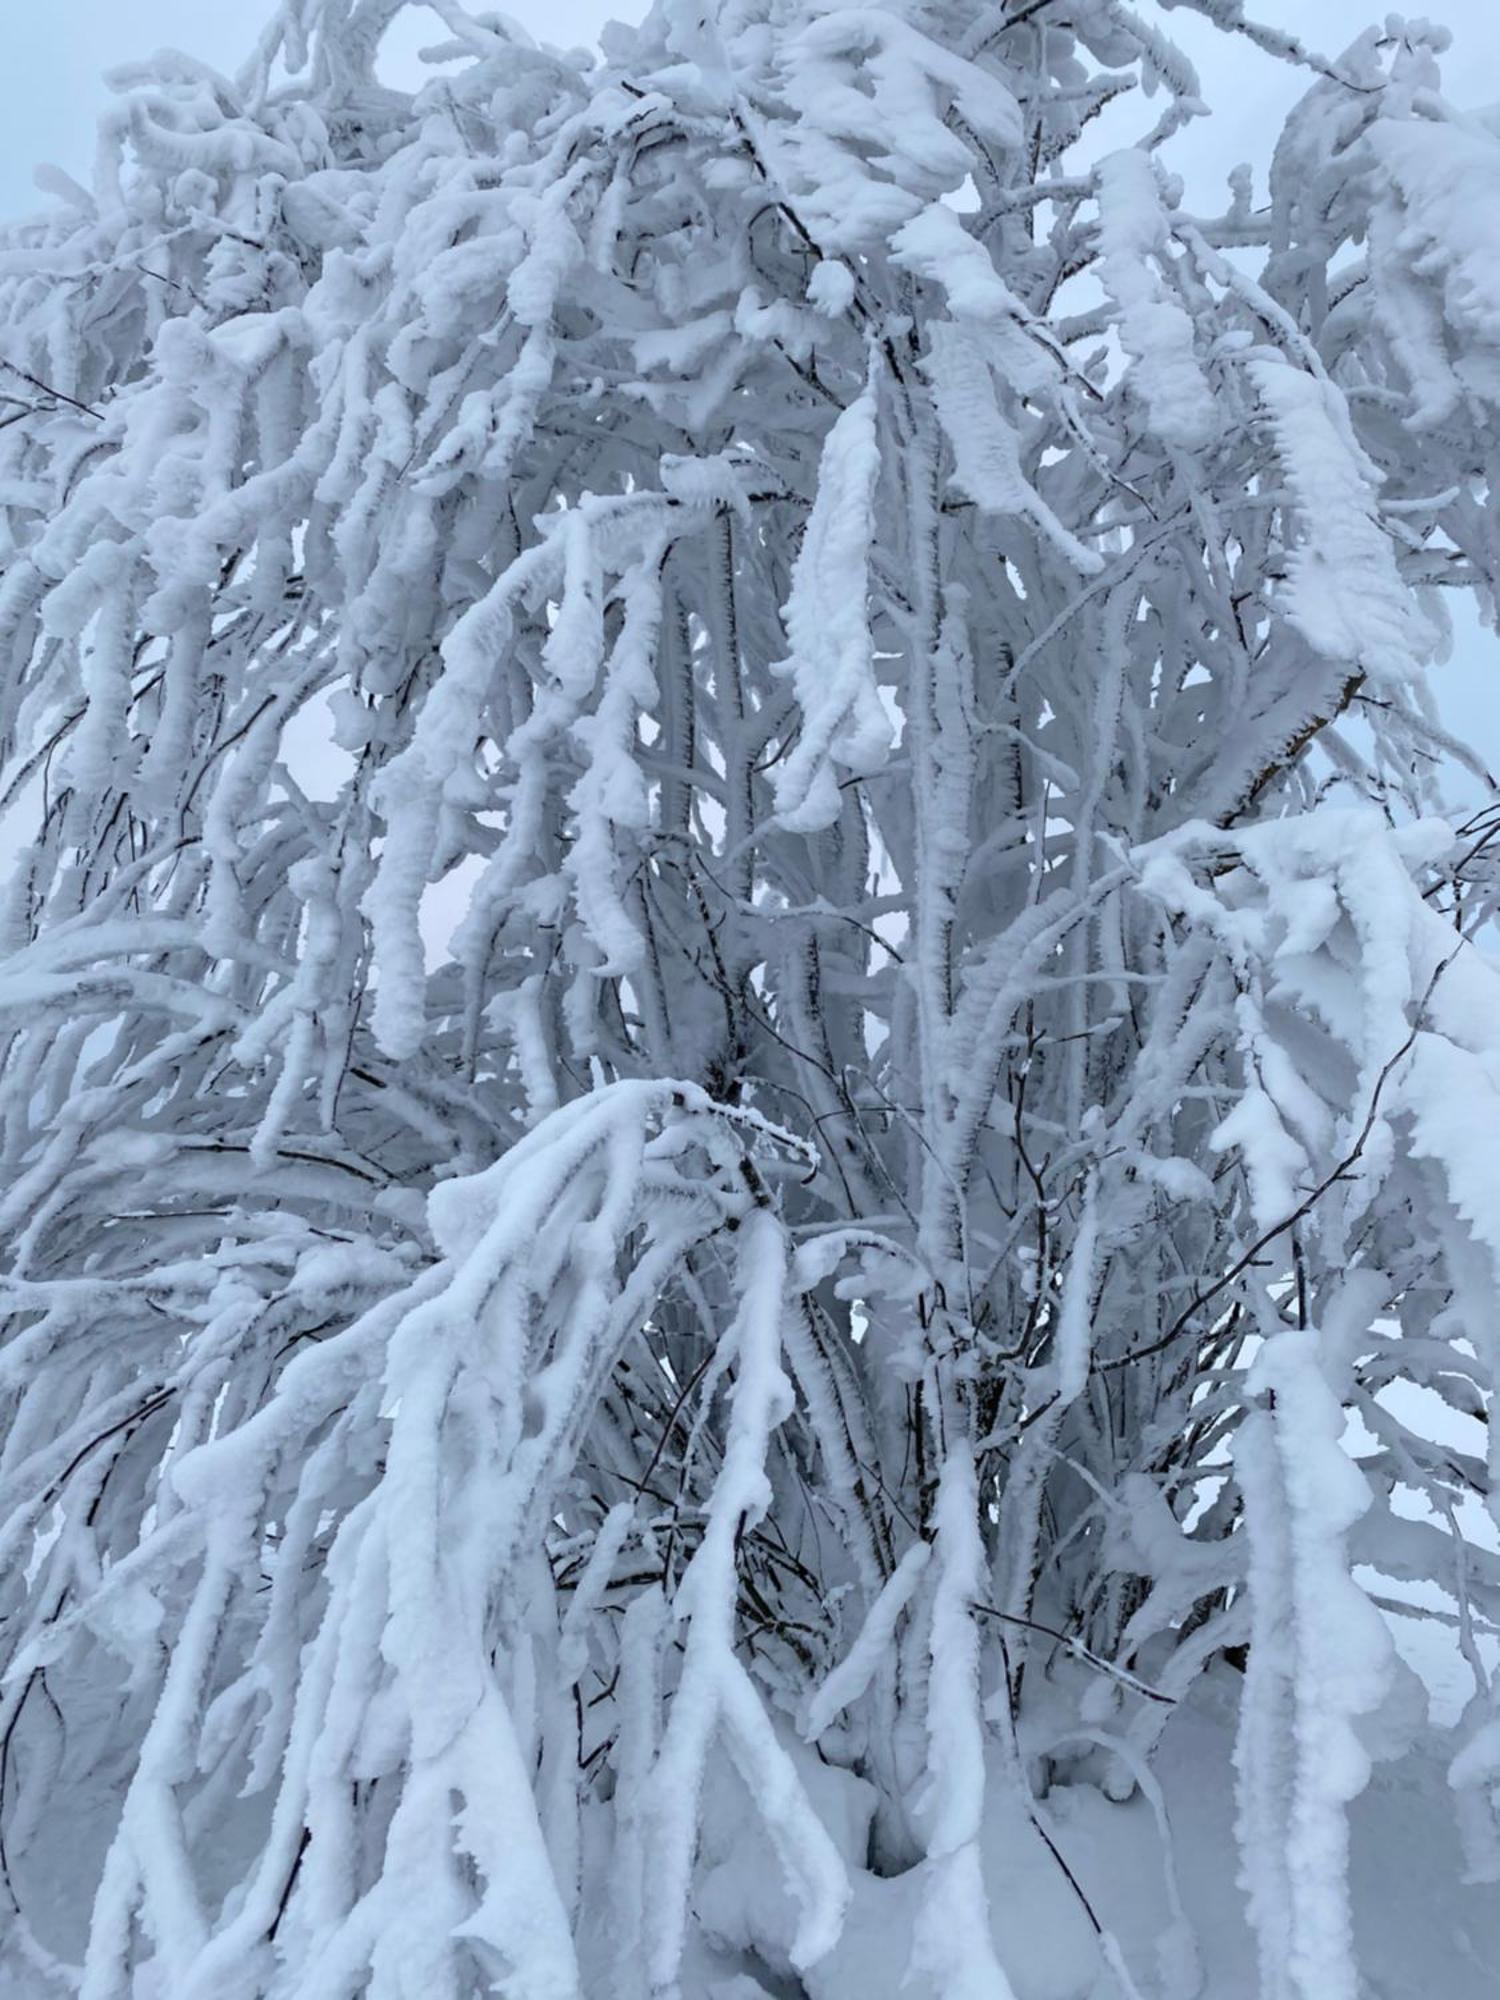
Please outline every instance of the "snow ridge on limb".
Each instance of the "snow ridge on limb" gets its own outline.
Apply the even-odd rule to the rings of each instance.
[[[980,1689],[980,1635],[972,1605],[985,1596],[987,1567],[978,1522],[978,1494],[973,1455],[966,1443],[953,1446],[942,1469],[934,1512],[934,1555],[926,1697],[927,1756],[925,1788],[917,1807],[925,1824],[926,1888],[914,1936],[909,1975],[927,1975],[939,2000],[1014,2000],[1014,1991],[997,1955],[980,1856],[987,1760]]]
[[[1345,1453],[1341,1343],[1310,1327],[1278,1333],[1264,1347],[1248,1373],[1247,1391],[1265,1405],[1247,1415],[1234,1444],[1236,1477],[1245,1502],[1249,1541],[1250,1649],[1238,1747],[1242,1867],[1267,2000],[1356,2000],[1361,1988],[1349,1906],[1347,1807],[1368,1782],[1371,1762],[1356,1725],[1378,1709],[1393,1679],[1394,1646],[1385,1621],[1352,1576],[1348,1535],[1373,1502],[1368,1483]],[[1366,1319],[1384,1303],[1378,1273],[1358,1272],[1328,1313]]]
[[[1221,422],[1212,392],[1196,354],[1193,321],[1185,308],[1167,293],[1160,271],[1168,267],[1169,226],[1155,157],[1132,147],[1111,155],[1098,165],[1100,275],[1118,310],[1121,341],[1131,358],[1131,377],[1155,430],[1168,442],[1188,451],[1201,448],[1217,437]]]
[[[875,497],[881,468],[876,416],[878,371],[872,357],[870,376],[863,391],[830,428],[819,464],[816,496],[796,562],[784,616],[792,652],[772,670],[791,678],[801,713],[800,736],[775,781],[776,816],[789,830],[812,833],[831,826],[841,809],[834,763],[859,777],[881,769],[890,748],[891,724],[876,684],[867,602],[869,550],[874,530]]]
[[[833,7],[787,36],[780,51],[780,87],[798,118],[782,141],[800,214],[826,251],[854,252],[881,245],[920,203],[960,184],[972,163],[975,142],[1009,150],[1020,146],[1023,118],[1003,79],[920,31],[918,8]]]
[[[953,483],[967,497],[992,514],[1028,516],[1086,574],[1098,572],[1104,566],[1098,552],[1085,546],[1070,532],[1024,476],[1016,436],[997,397],[993,355],[987,354],[983,338],[962,325],[938,323],[930,331],[930,349],[923,366],[932,383],[935,409],[954,454]],[[912,240],[909,230],[904,239],[909,246]]]
[[[1273,356],[1254,356],[1246,363],[1270,425],[1295,512],[1299,535],[1288,556],[1285,595],[1288,615],[1319,653],[1348,662],[1382,685],[1410,681],[1433,649],[1433,638],[1400,577],[1389,538],[1381,531],[1376,517],[1378,473],[1353,439],[1342,398],[1324,381]]]
[[[757,1206],[740,1232],[738,1263],[743,1301],[730,1337],[737,1364],[723,1463],[714,1486],[701,1542],[677,1589],[673,1609],[686,1623],[681,1674],[651,1779],[655,1865],[648,1945],[651,1994],[677,2000],[703,1771],[709,1748],[720,1733],[767,1827],[800,1912],[788,1954],[798,1968],[813,1964],[836,1944],[851,1891],[839,1853],[807,1797],[735,1648],[735,1540],[762,1519],[773,1497],[765,1463],[772,1434],[793,1408],[791,1386],[781,1367],[781,1321],[787,1308],[788,1248],[784,1230],[767,1208]]]
[[[1366,138],[1387,185],[1372,222],[1371,261],[1379,275],[1375,311],[1411,384],[1414,404],[1411,421],[1420,427],[1436,426],[1457,416],[1460,409],[1493,408],[1500,399],[1500,249],[1493,212],[1480,191],[1493,182],[1500,137],[1477,120],[1389,120],[1377,121]]]

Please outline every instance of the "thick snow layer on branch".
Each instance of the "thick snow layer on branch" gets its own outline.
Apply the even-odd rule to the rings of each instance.
[[[925,201],[959,186],[972,166],[976,143],[1011,149],[1022,141],[1022,118],[1015,98],[1000,77],[926,35],[894,8],[834,7],[787,37],[780,53],[780,86],[798,119],[779,147],[794,168],[798,210],[823,250],[856,252],[878,246]]]
[[[1085,574],[1096,572],[1103,566],[1101,556],[1078,541],[1036,491],[1023,473],[1016,433],[997,397],[993,363],[979,336],[960,324],[937,322],[930,330],[930,351],[925,364],[932,386],[936,411],[954,454],[954,484],[986,512],[1028,518]],[[914,239],[908,231],[903,239],[909,248]]]
[[[775,670],[790,677],[801,713],[799,738],[775,780],[776,811],[782,824],[798,832],[815,832],[832,824],[842,809],[835,764],[860,777],[880,769],[889,753],[893,726],[876,684],[867,602],[869,554],[881,461],[877,432],[877,390],[874,376],[830,430],[820,459],[817,495],[799,550],[783,615],[792,652]]]
[[[1100,276],[1118,310],[1121,342],[1132,359],[1130,378],[1145,405],[1152,427],[1168,442],[1191,451],[1215,438],[1221,425],[1210,388],[1197,356],[1192,318],[1182,304],[1168,293],[1159,267],[1170,269],[1170,237],[1156,163],[1152,156],[1134,147],[1110,155],[1098,165]]]
[[[655,1990],[670,1991],[677,1979],[683,1946],[701,1787],[708,1750],[719,1733],[762,1818],[799,1909],[799,1924],[788,1955],[801,1968],[827,1954],[837,1940],[850,1894],[844,1866],[734,1649],[736,1541],[763,1517],[772,1497],[765,1465],[774,1429],[791,1412],[791,1386],[780,1366],[780,1331],[788,1272],[785,1233],[769,1213],[757,1208],[743,1229],[739,1262],[744,1301],[734,1331],[737,1370],[724,1456],[701,1543],[680,1584],[673,1610],[686,1622],[681,1676],[652,1780],[656,1833],[650,1965]]]
[[[1388,198],[1377,210],[1371,238],[1371,261],[1380,281],[1375,291],[1375,309],[1410,380],[1415,401],[1411,421],[1424,427],[1450,419],[1466,397],[1493,410],[1500,401],[1500,232],[1491,195],[1500,166],[1500,139],[1477,123],[1381,120],[1371,126],[1367,140],[1387,178]]]
[[[929,1976],[937,2000],[1014,2000],[1013,1990],[996,1954],[980,1857],[986,1763],[979,1683],[979,1639],[973,1604],[986,1593],[986,1566],[976,1518],[978,1498],[972,1459],[964,1446],[952,1451],[942,1471],[935,1512],[936,1574],[933,1588],[927,1689],[926,1890],[914,1940],[910,1974]]]
[[[1433,648],[1433,638],[1396,568],[1391,545],[1378,523],[1378,473],[1353,438],[1343,401],[1324,379],[1263,353],[1246,363],[1270,423],[1276,451],[1292,504],[1297,537],[1287,556],[1284,596],[1287,614],[1316,650],[1387,687],[1410,681]]]
[[[1243,1864],[1261,1955],[1263,1992],[1292,2000],[1357,2000],[1360,1989],[1348,1901],[1348,1804],[1368,1783],[1371,1762],[1355,1724],[1378,1708],[1395,1672],[1393,1641],[1376,1608],[1351,1576],[1346,1537],[1371,1504],[1369,1486],[1342,1448],[1345,1414],[1325,1372],[1315,1331],[1282,1332],[1267,1343],[1251,1369],[1248,1388],[1269,1406],[1245,1420],[1234,1461],[1246,1505],[1251,1547],[1252,1638],[1239,1757]]]

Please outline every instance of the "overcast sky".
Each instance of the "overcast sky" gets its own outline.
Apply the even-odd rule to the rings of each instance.
[[[30,171],[39,160],[53,161],[86,179],[95,118],[107,95],[101,77],[107,69],[162,47],[177,47],[229,71],[243,58],[259,23],[270,16],[270,0],[46,0],[44,5],[0,0],[6,11],[3,55],[8,69],[5,114],[0,124],[0,212],[13,215],[34,205]],[[1216,32],[1180,5],[1168,10],[1141,0],[1142,8],[1187,48],[1199,69],[1214,116],[1194,130],[1190,151],[1179,141],[1179,168],[1218,175],[1245,156],[1263,162],[1276,123],[1303,81],[1238,39]],[[1500,0],[1429,0],[1419,10],[1452,25],[1457,39],[1447,64],[1450,93],[1458,103],[1474,107],[1500,101]],[[1336,54],[1365,26],[1386,16],[1382,0],[1250,0],[1252,16],[1295,32],[1321,53]],[[635,13],[645,0],[508,0],[507,11],[551,42],[591,41],[606,18]],[[403,41],[411,43],[442,34],[436,18],[418,8]]]
[[[40,0],[0,0],[5,18],[0,56],[7,68],[5,114],[0,123],[0,213],[12,216],[37,204],[30,176],[37,161],[55,162],[86,181],[96,117],[110,96],[102,80],[105,71],[164,47],[180,49],[231,73],[250,50],[259,27],[272,16],[272,0]],[[636,0],[507,0],[503,10],[552,43],[593,42],[602,23],[614,16],[633,17]],[[435,15],[413,8],[425,25],[402,40],[442,41],[445,33]]]
[[[15,216],[40,204],[30,177],[38,161],[55,162],[88,181],[95,119],[108,98],[103,72],[162,47],[180,48],[227,71],[236,68],[271,9],[271,0],[45,0],[43,5],[0,0],[4,8],[5,114],[0,123],[0,214]],[[1265,57],[1243,39],[1218,32],[1184,7],[1139,2],[1195,61],[1212,114],[1173,141],[1172,164],[1188,179],[1188,205],[1210,208],[1229,168],[1252,159],[1261,182],[1275,132],[1307,77]],[[1444,62],[1449,96],[1466,109],[1500,103],[1500,0],[1429,0],[1419,10],[1452,26],[1456,43]],[[1444,673],[1440,696],[1449,724],[1484,748],[1492,763],[1500,767],[1500,645],[1467,623],[1454,662]],[[1383,0],[1249,0],[1252,17],[1295,33],[1320,53],[1336,55],[1367,25],[1386,17]],[[506,10],[551,43],[590,42],[610,16],[638,16],[646,0],[508,0]],[[435,17],[416,7],[395,32],[407,51],[444,35]]]

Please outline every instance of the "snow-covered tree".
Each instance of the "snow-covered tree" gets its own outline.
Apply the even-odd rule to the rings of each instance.
[[[1485,953],[1500,797],[1434,713],[1452,593],[1494,617],[1500,392],[1500,141],[1440,94],[1441,32],[1393,20],[1329,63],[1220,0],[1185,4],[1307,80],[1258,186],[1183,190],[1172,142],[1205,109],[1187,57],[1126,0],[663,0],[595,57],[546,50],[503,17],[429,0],[446,36],[415,96],[376,71],[399,0],[286,0],[237,79],[171,55],[120,76],[91,191],[53,174],[54,208],[0,239],[0,745],[9,872],[0,967],[0,1980],[91,2000],[700,2000],[709,1992],[975,2000],[1201,1990],[1154,1753],[1179,1721],[1233,1692],[1239,1866],[1265,2000],[1351,2000],[1363,1991],[1348,1888],[1349,1805],[1415,1726],[1387,1606],[1426,1603],[1471,1670],[1474,1697],[1447,1754],[1474,1874],[1500,1875],[1496,1429],[1483,1425],[1500,1362],[1500,969]],[[1159,1964],[1101,1915],[1055,1802],[1084,1799],[1158,1845]],[[1025,1901],[992,1855],[1013,1820],[1087,1925],[1078,1985],[1031,1978]],[[847,1954],[905,1884],[903,1947],[859,1986]]]

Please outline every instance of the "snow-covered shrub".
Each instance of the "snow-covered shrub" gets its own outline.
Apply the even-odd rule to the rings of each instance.
[[[1500,1565],[1474,1504],[1500,1477],[1482,1427],[1500,1358],[1500,974],[1482,952],[1500,803],[1444,821],[1463,751],[1436,721],[1428,683],[1454,589],[1492,615],[1500,330],[1499,142],[1439,95],[1439,32],[1395,23],[1327,66],[1216,0],[1198,10],[1308,72],[1261,205],[1179,185],[1170,141],[1203,108],[1189,62],[1125,0],[827,7],[800,0],[662,0],[593,62],[444,0],[432,82],[412,96],[375,70],[398,0],[286,0],[239,78],[168,56],[121,77],[94,184],[0,239],[0,726],[10,878],[3,905],[0,1230],[0,1961],[15,1990],[163,2000],[699,2000],[689,1959],[709,1915],[751,1971],[813,1993],[872,1877],[916,1879],[911,1993],[1005,2000],[1014,1964],[980,1864],[987,1813],[1033,1815],[1044,1771],[1153,1800],[1152,1748],[1216,1662],[1245,1668],[1236,1764],[1245,1892],[1267,1999],[1354,2000],[1346,1807],[1401,1736],[1405,1685],[1380,1598],[1434,1585],[1476,1684],[1452,1764],[1475,1869],[1494,1866],[1500,1723],[1487,1694]],[[737,1881],[729,1801],[775,1867],[775,1883]],[[1180,1908],[1163,1952],[1172,1993],[1195,1988]],[[1100,1976],[1158,1990],[1099,1924]],[[1415,1421],[1395,1385],[1415,1385],[1453,1424]]]

